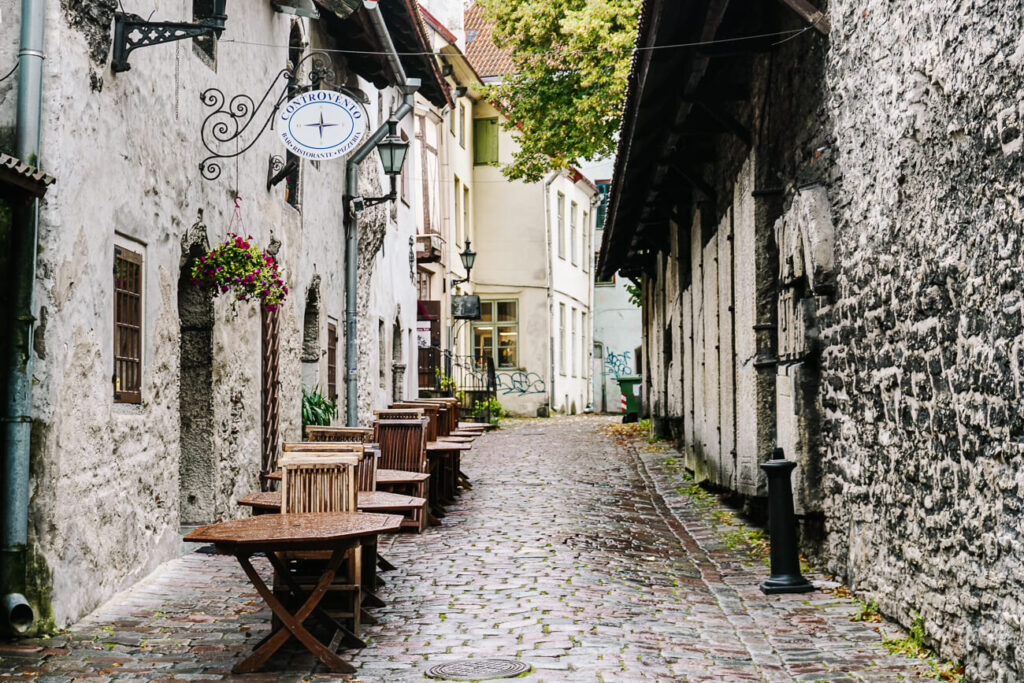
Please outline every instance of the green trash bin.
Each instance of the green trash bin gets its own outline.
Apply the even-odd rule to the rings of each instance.
[[[621,398],[620,399],[620,405],[623,416],[623,423],[629,423],[636,422],[640,411],[641,399],[641,388],[640,384],[641,380],[641,376],[621,376],[615,379],[620,387]]]

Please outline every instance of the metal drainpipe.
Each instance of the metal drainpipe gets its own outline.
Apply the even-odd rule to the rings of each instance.
[[[357,343],[358,261],[358,217],[351,200],[358,196],[358,166],[388,133],[388,123],[384,122],[355,150],[346,162],[345,219],[346,244],[345,255],[346,309],[346,420],[349,427],[358,426],[358,347]],[[407,78],[391,39],[376,0],[365,0],[364,5],[378,38],[385,47],[386,56],[403,97],[403,103],[390,116],[389,121],[399,122],[413,110],[414,94],[421,84],[419,79]]]
[[[556,321],[554,317],[553,280],[553,250],[552,223],[550,211],[549,193],[551,184],[559,177],[560,172],[555,171],[545,180],[543,188],[543,203],[545,215],[545,228],[547,253],[546,268],[548,309],[549,313],[549,324],[552,331],[549,343],[549,391],[548,416],[552,415],[554,405],[556,376],[555,371],[555,355],[558,347],[555,338]]]
[[[13,250],[14,276],[14,299],[11,344],[6,361],[7,400],[4,428],[2,527],[0,540],[3,568],[2,616],[8,629],[16,634],[25,633],[34,624],[35,614],[23,595],[26,585],[26,568],[32,392],[32,346],[38,207],[37,199],[30,206],[17,208],[14,213]],[[16,131],[16,153],[21,160],[39,168],[42,75],[46,0],[22,0]]]

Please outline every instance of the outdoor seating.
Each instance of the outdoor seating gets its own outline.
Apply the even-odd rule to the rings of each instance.
[[[428,500],[431,514],[435,517],[444,516],[430,482],[431,474],[426,450],[427,418],[422,417],[414,420],[378,420],[375,424],[374,439],[381,449],[381,468],[377,473],[378,487],[387,491],[408,493],[417,497],[424,497]],[[437,520],[428,519],[431,524]]]
[[[373,430],[368,428],[346,427],[310,425],[305,428],[306,440],[312,442],[342,442],[365,443],[369,442],[372,436]]]
[[[232,669],[237,674],[256,672],[293,635],[332,671],[338,673],[354,673],[354,668],[335,653],[337,641],[359,644],[361,640],[319,607],[344,559],[365,539],[399,529],[401,518],[396,515],[350,512],[322,512],[318,513],[269,514],[228,521],[197,528],[183,539],[188,542],[213,544],[217,553],[234,555],[254,587],[270,608],[275,618],[271,634],[257,643],[253,652]],[[309,551],[330,554],[318,578],[306,581],[313,584],[311,590],[303,590],[298,579],[290,573],[290,567],[276,556],[276,552]],[[252,565],[250,558],[257,553],[265,553],[277,575],[296,595],[305,597],[299,606],[290,608],[275,595]],[[334,628],[334,635],[326,645],[306,628],[305,622],[313,614]]]
[[[301,452],[285,451],[279,461],[282,470],[281,503],[281,514],[339,512],[357,512],[356,468],[363,457],[362,446],[345,444],[345,453],[339,449]],[[345,571],[337,573],[327,589],[332,593],[330,603],[332,617],[348,620],[351,625],[349,639],[352,643],[359,631],[362,605],[362,582],[363,576],[362,543],[351,548],[344,560]],[[328,552],[281,552],[277,559],[289,564],[289,574],[275,572],[274,591],[285,599],[296,589],[286,578],[290,573],[301,591],[312,589],[312,580],[320,571],[322,564],[330,558]]]

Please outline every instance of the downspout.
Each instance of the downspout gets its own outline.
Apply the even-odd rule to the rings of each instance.
[[[35,615],[25,598],[29,489],[29,469],[32,416],[32,345],[38,211],[38,199],[14,210],[13,269],[13,316],[11,328],[11,343],[6,361],[6,412],[4,418],[4,448],[2,470],[2,530],[0,534],[0,550],[2,562],[2,617],[10,632],[21,634],[33,626]],[[22,0],[16,131],[16,154],[22,161],[39,168],[44,33],[46,0]]]
[[[549,417],[554,409],[555,387],[556,378],[555,367],[556,341],[555,342],[556,322],[554,317],[553,278],[553,261],[552,224],[550,209],[549,193],[551,184],[559,177],[560,173],[556,170],[545,180],[543,188],[543,198],[545,229],[547,253],[546,269],[548,309],[549,315],[548,319],[551,332],[549,336],[549,370],[548,413]]]
[[[364,6],[378,39],[385,48],[386,58],[392,70],[396,83],[403,95],[402,103],[391,115],[388,122],[382,123],[347,160],[344,201],[346,242],[345,257],[346,301],[346,412],[347,425],[352,427],[358,426],[358,347],[357,343],[358,225],[358,213],[355,200],[358,196],[358,166],[389,132],[389,122],[397,123],[413,110],[414,95],[420,84],[419,79],[407,78],[391,39],[376,0],[364,0]]]

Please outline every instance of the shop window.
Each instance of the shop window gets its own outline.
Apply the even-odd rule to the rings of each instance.
[[[518,300],[513,300],[481,301],[481,318],[472,324],[473,330],[474,360],[481,367],[486,366],[486,359],[491,358],[496,369],[507,370],[519,367],[518,358]]]

